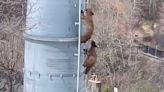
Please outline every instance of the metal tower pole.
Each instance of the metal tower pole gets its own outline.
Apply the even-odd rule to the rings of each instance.
[[[80,42],[81,38],[80,40],[81,32],[81,0],[79,0],[79,15],[78,28],[78,60],[77,73],[77,87],[76,92],[79,92],[79,88],[80,74],[80,61],[81,57],[80,59],[81,53],[81,43]]]

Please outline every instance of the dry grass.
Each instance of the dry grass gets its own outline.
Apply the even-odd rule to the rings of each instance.
[[[24,30],[25,22],[25,0],[1,0],[0,3],[1,8],[0,19],[0,82],[0,92],[22,92],[23,78],[22,70],[23,64],[23,55],[24,43],[23,39],[22,34]]]
[[[158,92],[163,89],[162,85],[164,84],[163,79],[164,81],[163,70],[164,70],[162,62],[157,62],[157,61],[143,55],[140,52],[133,42],[133,35],[132,31],[130,31],[132,27],[137,24],[141,17],[142,16],[137,13],[143,13],[144,17],[145,16],[147,15],[142,12],[144,11],[140,12],[133,7],[136,4],[130,0],[91,0],[91,7],[95,13],[94,17],[95,29],[93,39],[97,42],[99,47],[97,51],[98,55],[98,59],[94,69],[92,70],[97,72],[97,74],[101,75],[102,82],[107,85],[111,88],[114,86],[118,87],[121,92],[139,92],[134,89],[140,84],[145,85],[142,87],[148,87],[148,88],[153,86],[154,91],[151,92],[157,92]],[[144,81],[148,80],[148,83],[143,84],[139,82],[143,80]],[[135,0],[140,3],[139,4],[139,5],[143,3],[142,0]],[[150,92],[149,90],[144,90],[146,91],[141,91],[144,92]],[[126,31],[128,32],[128,35],[125,35]],[[147,2],[148,0],[144,1]]]

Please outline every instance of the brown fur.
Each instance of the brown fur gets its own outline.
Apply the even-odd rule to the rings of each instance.
[[[92,41],[91,44],[91,48],[88,50],[87,57],[83,65],[85,68],[86,66],[85,73],[86,75],[95,63],[97,59],[97,55],[95,49],[97,47],[94,41]]]
[[[81,18],[81,19],[85,21],[86,28],[85,29],[85,33],[82,37],[81,35],[81,43],[84,43],[88,41],[91,37],[93,33],[94,27],[93,20],[92,16],[94,15],[91,9],[89,7],[87,10],[86,8],[86,12],[85,16],[83,12],[82,11]]]

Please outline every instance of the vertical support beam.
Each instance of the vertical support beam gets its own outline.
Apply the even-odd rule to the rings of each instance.
[[[89,91],[90,92],[101,92],[101,83],[97,83],[93,81],[90,82],[90,87],[91,87]]]
[[[79,92],[79,84],[80,78],[79,80],[80,76],[80,63],[81,49],[81,45],[80,47],[81,43],[80,42],[81,38],[80,40],[81,34],[81,0],[79,0],[79,19],[78,23],[79,21],[78,30],[78,59],[77,72],[77,87],[76,92]]]
[[[114,92],[118,92],[118,88],[114,87]]]

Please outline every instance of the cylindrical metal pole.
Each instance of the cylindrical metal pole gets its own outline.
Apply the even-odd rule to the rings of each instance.
[[[80,60],[81,54],[81,41],[80,43],[81,38],[80,40],[81,34],[81,0],[79,0],[79,8],[78,6],[79,10],[79,15],[78,28],[78,60],[77,73],[77,87],[76,92],[79,92],[79,84],[80,78],[79,80],[80,76],[80,64],[81,58]]]
[[[80,17],[81,5],[81,0],[80,1],[76,0],[48,0],[50,1],[42,0],[28,0],[28,9],[29,13],[27,15],[27,27],[31,30],[29,30],[24,33],[25,41],[25,47],[24,80],[24,92],[81,92],[79,91],[80,87],[79,84],[81,78],[80,75],[80,69],[82,66],[80,60],[80,55],[81,57],[80,50],[80,39],[81,21]],[[78,21],[78,27],[74,24]],[[78,52],[78,58],[76,55]]]

